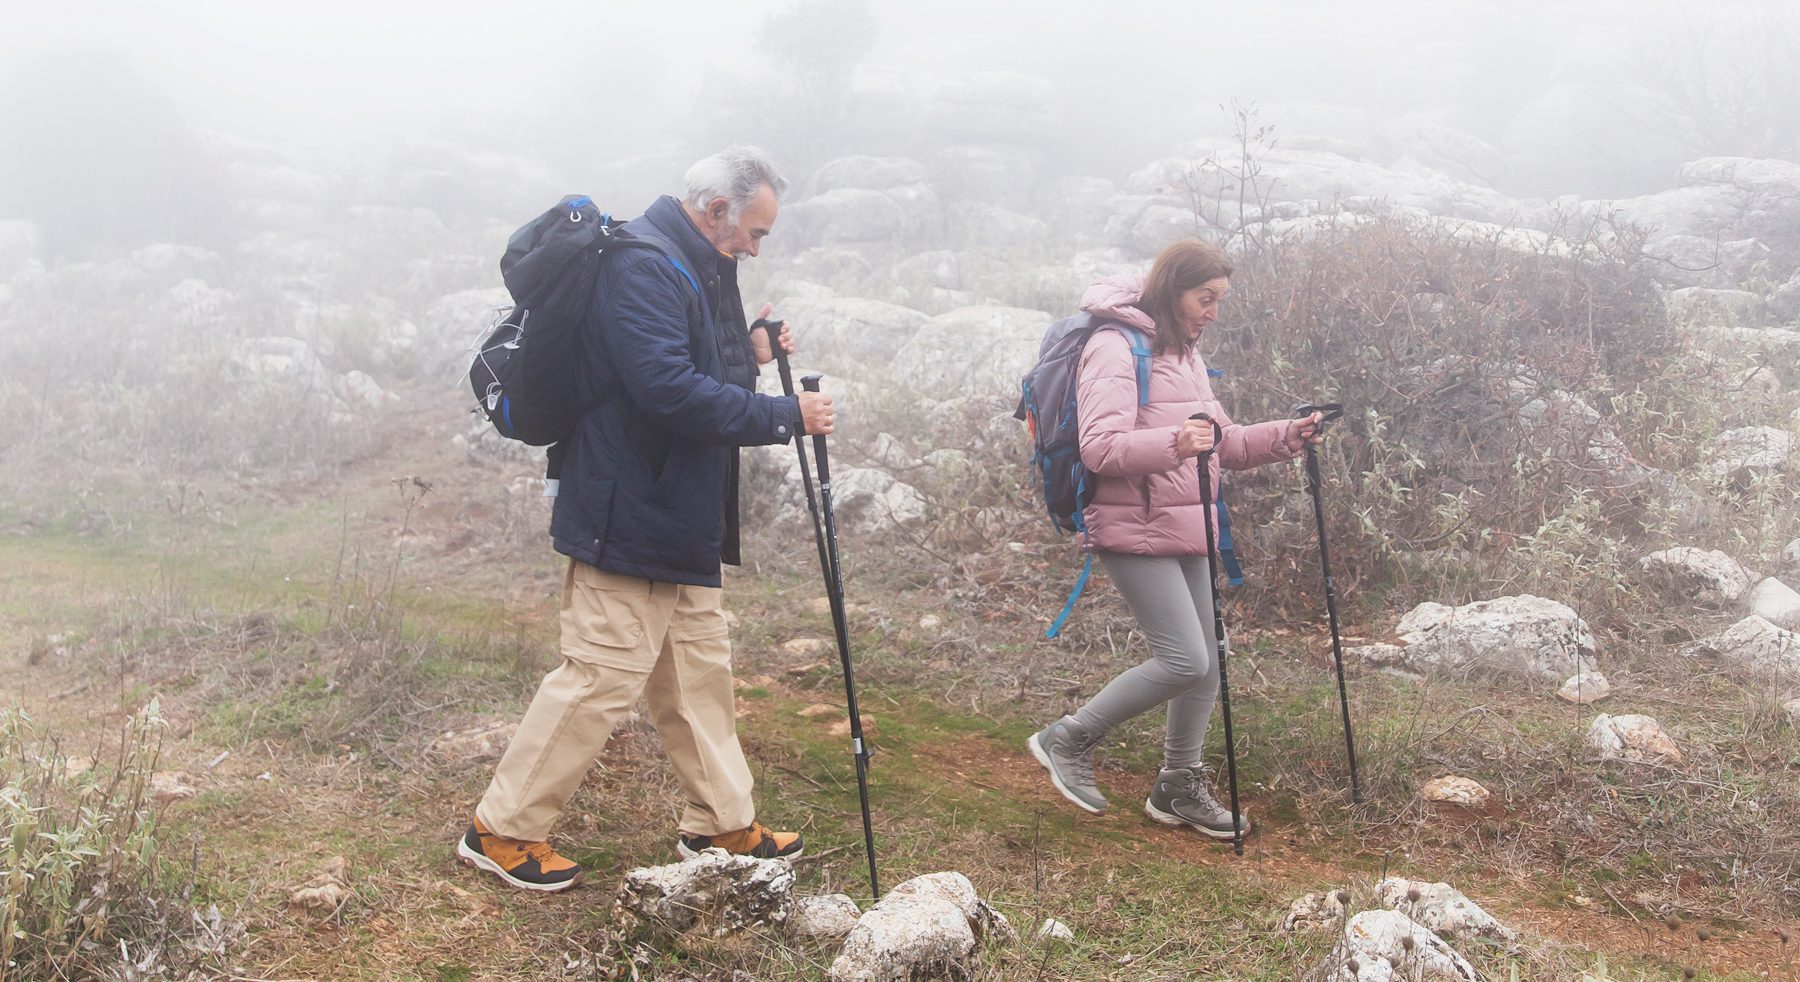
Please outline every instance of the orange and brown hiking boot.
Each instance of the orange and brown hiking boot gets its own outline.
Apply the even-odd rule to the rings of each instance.
[[[681,832],[678,837],[678,853],[685,858],[692,858],[706,848],[721,848],[730,853],[765,859],[779,858],[793,860],[802,854],[803,843],[799,833],[770,831],[754,821],[749,827],[732,832],[712,835],[691,835]]]
[[[578,865],[556,853],[546,841],[531,842],[503,837],[490,832],[476,819],[458,843],[457,854],[465,864],[494,873],[510,885],[518,888],[543,892],[561,891],[574,885],[580,872]]]

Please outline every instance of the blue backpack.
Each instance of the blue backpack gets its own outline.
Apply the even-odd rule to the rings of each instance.
[[[1139,405],[1147,404],[1152,350],[1142,333],[1130,327],[1083,313],[1056,321],[1046,330],[1037,364],[1022,378],[1022,397],[1014,417],[1026,422],[1032,443],[1031,469],[1051,522],[1059,531],[1087,535],[1082,512],[1094,493],[1079,454],[1079,425],[1077,399],[1077,376],[1084,347],[1099,329],[1112,329],[1124,334],[1130,345],[1136,369]],[[1087,551],[1081,573],[1061,611],[1045,634],[1047,638],[1057,638],[1091,574],[1092,552]]]

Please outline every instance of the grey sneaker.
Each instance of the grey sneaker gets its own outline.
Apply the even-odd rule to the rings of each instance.
[[[1093,751],[1103,737],[1105,732],[1091,733],[1071,716],[1064,716],[1028,738],[1028,746],[1036,759],[1046,768],[1055,787],[1068,799],[1082,809],[1091,813],[1102,814],[1109,804],[1096,785],[1094,774]]]
[[[1214,797],[1209,788],[1209,772],[1201,767],[1161,769],[1145,806],[1145,813],[1154,821],[1168,825],[1186,825],[1212,838],[1226,840],[1233,839],[1232,812]],[[1247,835],[1250,825],[1247,816],[1239,814],[1238,830]]]

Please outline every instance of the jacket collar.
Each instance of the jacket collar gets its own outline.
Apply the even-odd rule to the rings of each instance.
[[[689,217],[678,199],[667,195],[661,197],[646,210],[644,218],[678,248],[698,273],[720,274],[735,268],[736,260],[720,253],[702,233]]]

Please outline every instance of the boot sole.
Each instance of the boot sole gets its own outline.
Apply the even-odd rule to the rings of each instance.
[[[509,885],[519,889],[548,893],[560,892],[576,885],[580,878],[579,871],[567,881],[543,884],[530,882],[513,877],[496,863],[481,853],[469,848],[465,840],[459,839],[457,845],[457,854],[461,862],[465,865],[495,874]]]
[[[678,838],[677,845],[678,855],[685,859],[692,859],[700,856],[700,851],[693,850]],[[791,862],[801,857],[804,853],[803,848],[792,852],[771,858]],[[727,851],[728,855],[743,855],[741,854],[732,854]],[[723,848],[721,847],[709,847],[713,848]]]
[[[1038,740],[1038,734],[1034,733],[1027,741],[1028,748],[1036,759],[1047,771],[1054,787],[1068,800],[1083,810],[1095,815],[1104,814],[1106,810],[1106,805],[1096,807],[1084,801],[1072,792],[1059,777],[1048,753],[1041,746]]]
[[[1160,824],[1171,826],[1186,826],[1210,838],[1221,841],[1232,841],[1235,835],[1229,830],[1217,830],[1187,820],[1174,813],[1162,811],[1155,806],[1150,798],[1145,801],[1145,814],[1152,820]],[[1246,814],[1241,816],[1244,826],[1241,835],[1248,836],[1252,826]]]

